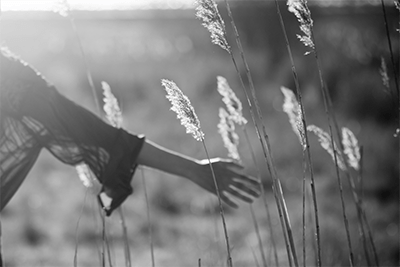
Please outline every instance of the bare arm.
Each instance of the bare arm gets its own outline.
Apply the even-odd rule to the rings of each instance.
[[[168,173],[186,178],[190,180],[209,192],[216,194],[216,192],[208,160],[197,160],[167,149],[148,140],[146,140],[139,155],[137,162],[139,164],[160,170]],[[243,167],[229,160],[215,158],[211,160],[217,180],[220,193],[222,200],[232,207],[237,208],[237,204],[232,199],[233,196],[246,202],[252,202],[252,197],[258,197],[259,185],[255,179],[243,173]]]

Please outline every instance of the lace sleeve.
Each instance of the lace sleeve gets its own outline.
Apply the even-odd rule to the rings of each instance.
[[[70,165],[87,164],[98,179],[103,185],[103,190],[113,199],[109,213],[121,204],[132,191],[130,183],[136,167],[136,161],[143,143],[144,137],[133,135],[122,129],[116,129],[106,123],[89,111],[69,100],[63,96],[41,76],[28,66],[17,60],[2,56],[1,76],[6,78],[1,79],[0,110],[1,125],[0,147],[1,209],[6,204],[22,182],[35,161],[42,148],[46,148],[61,161]]]

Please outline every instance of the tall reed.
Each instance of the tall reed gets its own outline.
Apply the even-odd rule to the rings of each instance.
[[[292,51],[287,33],[286,28],[281,12],[278,0],[275,0],[275,3],[280,24],[284,37],[287,50],[291,64],[291,68],[293,77],[295,84],[295,90],[299,104],[301,120],[304,136],[302,139],[300,135],[300,142],[303,146],[303,158],[304,164],[308,163],[307,164],[309,169],[310,175],[310,183],[313,202],[314,209],[315,223],[315,234],[317,245],[317,265],[321,266],[322,262],[321,255],[321,246],[320,229],[318,211],[317,196],[315,186],[314,172],[313,167],[312,160],[312,156],[310,148],[308,133],[303,129],[307,129],[307,124],[306,115],[302,99],[302,95],[300,87],[300,84],[292,53]],[[303,206],[305,207],[305,190],[304,192],[305,182],[303,178]],[[303,243],[303,266],[306,260],[306,255]],[[303,239],[304,241],[305,229],[305,225],[303,225]],[[303,221],[305,220],[304,207],[303,209]],[[307,158],[305,158],[305,150],[307,153]],[[305,165],[303,170],[305,171]]]
[[[75,22],[75,20],[71,13],[71,9],[69,4],[67,0],[58,0],[57,6],[54,10],[55,12],[60,14],[60,15],[69,19],[71,26],[76,37],[83,61],[84,61],[87,79],[89,83],[91,90],[93,98],[95,102],[97,113],[100,117],[101,111],[98,98],[89,66],[79,34]],[[101,214],[100,215],[102,219],[102,225],[105,226],[105,214],[101,211],[101,207],[99,210]],[[106,243],[104,233],[105,235],[105,229],[103,229],[103,235],[104,241]],[[104,249],[101,255],[105,255]],[[104,256],[102,260],[104,262]],[[84,165],[86,164],[81,164]]]
[[[223,108],[219,108],[219,115],[220,121],[218,125],[218,131],[222,138],[224,144],[228,151],[228,157],[230,157],[234,160],[240,163],[242,162],[239,153],[238,148],[239,142],[239,138],[235,131],[235,122],[243,125],[243,128],[247,120],[243,117],[242,112],[241,103],[232,90],[229,86],[225,78],[218,76],[218,89],[219,93],[223,96],[223,101],[229,111],[229,113]],[[262,258],[263,266],[267,267],[267,264],[264,250],[260,233],[259,228],[252,203],[249,204],[250,208],[251,216],[257,237],[260,251],[260,254]],[[259,172],[258,175],[260,177]]]
[[[393,74],[394,79],[397,93],[400,100],[400,94],[397,68],[395,63],[393,50],[392,43],[390,36],[390,31],[389,29],[387,17],[385,5],[383,0],[381,0],[381,4],[383,15],[385,28],[388,44],[388,48],[390,53],[390,57],[392,66]],[[396,1],[393,2],[395,3],[397,7],[397,5]]]
[[[192,135],[195,140],[202,142],[208,161],[215,187],[219,205],[220,214],[224,231],[225,238],[227,250],[227,260],[228,266],[232,267],[233,265],[230,249],[229,239],[224,212],[224,211],[217,181],[212,165],[207,148],[205,141],[205,137],[204,133],[201,128],[200,122],[190,101],[188,97],[182,93],[182,92],[175,83],[169,80],[163,79],[161,83],[165,89],[167,94],[167,98],[172,104],[171,110],[177,114],[177,118],[180,119],[182,125],[186,128],[186,132]]]
[[[348,243],[350,265],[354,267],[354,261],[353,250],[351,242],[350,234],[343,196],[343,190],[340,175],[340,168],[338,158],[338,152],[334,143],[332,120],[335,125],[337,125],[335,118],[332,114],[334,113],[330,101],[329,93],[325,85],[321,64],[316,45],[313,30],[313,21],[311,17],[311,13],[308,7],[307,0],[288,0],[288,8],[297,18],[300,24],[300,28],[304,35],[297,35],[300,41],[307,47],[312,49],[305,54],[313,54],[316,62],[320,84],[320,88],[324,104],[325,113],[327,118],[329,129],[329,137],[333,151],[333,155],[336,171],[336,177],[337,177],[342,205],[343,218],[346,230],[346,234]],[[341,140],[340,135],[338,140]]]
[[[298,266],[290,220],[288,216],[288,212],[284,210],[286,206],[284,197],[279,187],[279,179],[273,161],[269,140],[269,136],[267,135],[265,126],[263,124],[263,133],[262,135],[252,107],[252,100],[256,106],[257,116],[262,125],[262,117],[261,112],[256,95],[253,82],[248,64],[244,54],[243,48],[240,39],[230,8],[229,3],[225,1],[232,26],[234,30],[236,39],[236,43],[239,49],[243,63],[245,64],[247,77],[250,85],[250,89],[252,97],[251,100],[240,73],[238,65],[226,37],[227,36],[224,22],[218,10],[217,5],[214,0],[198,0],[197,3],[198,3],[196,16],[202,20],[204,26],[208,29],[211,34],[212,42],[218,45],[223,49],[229,53],[240,81],[241,85],[246,97],[251,115],[258,138],[261,144],[266,162],[273,181],[273,190],[275,197],[280,220],[281,222],[282,230],[287,232],[288,239],[290,243],[291,251],[287,251],[289,255],[291,252],[296,266]]]
[[[225,104],[230,116],[231,120],[235,123],[240,126],[242,130],[245,137],[246,143],[249,149],[254,166],[256,170],[258,182],[260,185],[261,195],[263,200],[264,206],[266,210],[268,223],[269,223],[268,228],[270,232],[270,236],[273,248],[274,255],[275,261],[276,266],[279,266],[279,260],[277,254],[277,250],[270,215],[269,207],[266,199],[266,195],[262,184],[261,173],[259,168],[254,150],[252,147],[248,133],[246,127],[247,123],[247,119],[243,115],[241,102],[232,89],[229,85],[227,81],[224,77],[218,76],[217,79],[217,91],[222,95],[222,100]],[[229,141],[229,138],[224,138],[224,131],[220,131],[220,133],[223,137],[223,140]],[[260,249],[263,250],[261,241],[259,241],[260,245]],[[262,252],[263,262],[265,266],[264,258],[265,257]],[[230,144],[225,144],[226,147],[230,147]],[[252,207],[251,208],[251,212],[253,212]],[[253,223],[256,225],[256,222]]]

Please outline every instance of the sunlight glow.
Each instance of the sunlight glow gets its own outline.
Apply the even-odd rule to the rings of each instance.
[[[79,10],[118,10],[141,9],[178,9],[193,8],[194,1],[188,0],[68,0],[68,3],[72,9]],[[52,11],[61,1],[59,0],[1,0],[0,4],[1,8],[1,11]]]

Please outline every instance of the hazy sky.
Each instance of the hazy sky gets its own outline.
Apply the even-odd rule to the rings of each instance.
[[[87,9],[91,10],[118,9],[138,9],[161,8],[190,8],[194,6],[194,0],[67,0],[72,9]],[[60,4],[61,0],[1,0],[0,4],[2,11],[19,10],[53,10],[56,6]]]

